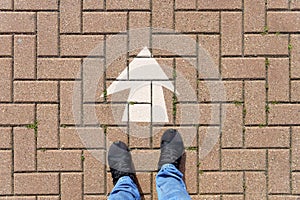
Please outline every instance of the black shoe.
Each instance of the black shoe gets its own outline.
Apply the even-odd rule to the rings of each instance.
[[[113,181],[114,186],[120,178],[124,176],[129,176],[134,182],[135,180],[135,171],[130,152],[126,144],[120,141],[116,142],[114,142],[110,147],[108,154],[108,161],[110,168]]]
[[[173,164],[178,170],[180,164],[181,158],[184,152],[184,145],[181,137],[178,131],[173,129],[168,129],[170,130],[165,131],[161,139],[161,151],[160,158],[158,164],[158,169],[160,170],[163,165],[166,164]]]

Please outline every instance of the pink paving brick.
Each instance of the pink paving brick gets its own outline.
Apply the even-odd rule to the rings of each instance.
[[[84,0],[83,3],[83,7],[84,11],[85,9],[90,10],[103,9],[104,7],[104,0]]]
[[[123,9],[128,10],[145,10],[150,9],[150,0],[143,0],[138,3],[134,2],[130,0],[111,0],[106,3],[106,8],[109,10],[120,10],[118,9],[125,10]]]
[[[9,125],[28,124],[33,123],[34,119],[34,105],[32,104],[27,104],[21,105],[23,104],[18,105],[10,104],[0,104],[0,124],[11,124]]]
[[[268,16],[267,21],[268,19],[268,25],[269,31],[276,32],[295,32],[299,31],[299,22],[300,12],[268,12]],[[295,23],[285,23],[288,21],[292,21]]]
[[[219,10],[226,9],[241,9],[242,5],[242,2],[239,0],[198,0],[198,8],[201,9],[214,9],[221,9]]]
[[[12,54],[12,36],[8,35],[2,35],[4,36],[0,36],[0,42],[2,45],[0,47],[0,55],[7,55],[7,56]]]
[[[267,190],[266,185],[267,180],[266,175],[264,172],[246,172],[245,175],[246,196],[246,198],[247,200],[254,199],[266,199],[266,194]]]
[[[6,151],[0,150],[1,161],[0,164],[1,175],[0,182],[0,195],[11,194],[12,192],[12,175],[11,177],[12,171],[12,166],[13,168],[12,159],[12,151]]]
[[[12,32],[21,33],[33,33],[35,30],[35,14],[32,12],[1,12],[0,14],[1,22],[2,22],[0,26],[0,32],[7,32],[14,33]]]
[[[175,1],[169,0],[165,0],[161,1],[152,1],[152,19],[153,27],[156,28],[172,29],[174,28],[173,25],[174,21],[173,20],[173,16],[176,14],[173,12],[174,2]]]
[[[10,128],[0,128],[0,148],[11,148],[12,146],[12,129]]]
[[[72,199],[77,200],[81,200],[82,198],[82,174],[80,173],[62,173],[61,176],[61,199],[64,200]]]
[[[299,68],[300,58],[299,54],[300,52],[300,39],[299,35],[292,35],[291,38],[291,43],[293,47],[291,51],[291,78],[299,78],[300,76],[300,66]]]
[[[8,101],[8,102],[12,100],[12,59],[0,59],[0,66],[1,64],[0,73],[0,86],[1,92],[0,101]]]
[[[265,3],[264,1],[256,0],[245,0],[244,5],[245,12],[244,15],[244,28],[245,32],[263,32],[265,24]]]
[[[80,32],[81,30],[81,1],[79,0],[65,0],[60,3],[60,32],[63,33],[73,33]]]
[[[14,3],[14,5],[15,9],[20,10],[57,10],[58,8],[58,0],[45,0],[41,1],[37,0],[15,0]]]

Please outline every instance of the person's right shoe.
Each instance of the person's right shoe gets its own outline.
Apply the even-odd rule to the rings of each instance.
[[[114,186],[120,178],[124,176],[129,176],[135,183],[135,171],[130,152],[126,144],[120,141],[118,141],[113,143],[110,147],[108,154],[108,161],[110,168],[113,181]]]
[[[178,170],[180,163],[181,159],[184,152],[184,146],[183,141],[178,131],[174,129],[170,129],[165,131],[161,139],[161,151],[160,158],[158,164],[158,170],[160,170],[163,165],[166,164],[173,164]]]

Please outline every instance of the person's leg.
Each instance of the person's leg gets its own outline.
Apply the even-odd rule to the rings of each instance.
[[[182,139],[179,133],[175,129],[170,129],[165,132],[161,139],[161,153],[159,161],[158,166],[159,171],[156,177],[156,187],[158,195],[158,200],[189,200],[191,199],[186,189],[185,183],[182,178],[183,174],[179,170],[180,161],[182,156],[184,152],[184,147]]]
[[[118,141],[113,143],[110,148],[108,154],[108,162],[110,167],[111,173],[113,180],[114,187],[109,197],[109,200],[140,200],[140,195],[137,186],[135,182],[135,171],[129,150],[127,146],[122,142]]]

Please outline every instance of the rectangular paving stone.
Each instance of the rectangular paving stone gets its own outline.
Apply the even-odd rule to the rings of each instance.
[[[27,78],[31,79],[35,77],[35,73],[36,51],[36,40],[35,36],[25,35],[19,35],[14,37],[14,78]]]
[[[289,139],[290,139],[289,127],[261,127],[263,128],[255,127],[247,127],[245,131],[245,145],[246,147],[255,148],[263,148],[278,147],[285,148],[289,147],[290,143]]]
[[[32,129],[17,127],[18,128],[14,128],[14,170],[15,172],[20,171],[34,171],[36,168],[36,155],[35,157],[36,151],[35,143],[36,139],[34,130]]]
[[[244,199],[243,195],[222,195],[222,200],[243,200]]]
[[[34,105],[26,104],[27,105],[18,104],[20,105],[12,104],[0,104],[0,124],[3,125],[13,125],[28,124],[33,123],[34,119]]]
[[[202,193],[242,193],[243,191],[243,173],[241,172],[204,172],[200,177],[199,192]],[[227,184],[230,182],[232,184]]]
[[[174,1],[172,0],[163,0],[161,1],[152,1],[152,26],[155,27],[160,28],[171,29],[175,28],[173,26],[174,21],[173,20],[173,16],[175,15],[174,10]]]
[[[245,0],[244,5],[244,31],[247,32],[262,32],[264,31],[265,21],[265,3],[264,1],[256,0]]]
[[[94,128],[90,127],[82,128],[75,128],[69,127],[71,128],[61,128],[60,131],[60,147],[63,148],[105,148],[104,130],[101,128]]]
[[[292,155],[292,170],[300,170],[300,128],[298,127],[293,127],[292,130],[292,139],[291,143]]]
[[[126,127],[107,127],[106,132],[106,145],[107,147],[111,146],[111,144],[115,141],[123,141],[127,146],[129,142],[128,139],[128,128]],[[153,143],[153,147],[155,147],[154,142]],[[153,141],[155,138],[156,137],[153,137]],[[157,144],[156,142],[155,144]]]
[[[58,14],[56,13],[45,12],[41,12],[37,14],[37,54],[45,56],[46,55],[58,55]]]
[[[216,33],[220,31],[219,28],[219,13],[215,12],[197,12],[187,11],[183,12],[179,11],[180,12],[176,12],[175,19],[175,29],[180,32],[202,32],[209,33],[214,32]]]
[[[296,172],[292,174],[292,187],[293,185],[292,192],[294,194],[300,194],[300,181],[299,183],[300,177],[300,173],[298,172]]]
[[[82,174],[80,173],[62,173],[61,176],[61,199],[64,200],[74,199],[75,200],[82,200]]]
[[[288,0],[276,0],[278,1],[271,0],[267,0],[267,8],[270,9],[288,9],[288,2],[289,4]]]
[[[3,197],[0,197],[0,200],[36,200],[36,197],[32,196],[7,196]]]
[[[139,10],[143,9],[146,10],[150,9],[150,0],[144,0],[140,1],[137,3],[133,1],[129,0],[109,0],[111,1],[107,1],[106,5],[106,9],[111,10]]]
[[[290,189],[290,183],[289,185],[290,177],[290,173],[289,150],[269,150],[268,155],[268,173],[269,183],[268,192],[273,194],[280,193],[289,193]]]
[[[89,56],[87,55],[102,56],[103,54],[103,48],[98,49],[100,48],[94,49],[99,45],[105,44],[103,42],[104,37],[100,35],[63,35],[60,37],[61,41],[60,45],[61,47],[61,55],[64,56]],[[91,51],[94,50],[93,52]]]
[[[222,61],[222,77],[225,78],[265,78],[265,59],[263,58],[223,58]]]
[[[280,104],[278,105],[270,105],[269,122],[269,124],[283,124],[281,125],[288,124],[299,124],[300,114],[300,105],[296,104],[284,104],[280,105]]]
[[[37,115],[38,127],[37,144],[37,148],[57,148],[58,146],[58,105],[53,105],[49,104],[45,105],[41,104],[37,106]]]
[[[7,10],[11,10],[12,8],[12,1],[14,0],[2,0],[0,3],[0,9]]]
[[[2,45],[0,47],[0,55],[7,56],[13,55],[12,54],[12,36],[10,35],[1,35],[0,38],[0,42]]]
[[[222,152],[222,169],[225,170],[264,170],[266,166],[266,151],[264,150],[229,150],[223,149]]]
[[[37,154],[37,167],[38,171],[78,171],[82,170],[81,159],[81,151],[77,150],[48,150],[44,151],[38,151]]]
[[[60,3],[60,32],[63,33],[79,33],[81,30],[81,1],[79,0],[65,0],[61,2]]]
[[[31,33],[35,32],[35,13],[31,12],[1,12],[0,15],[1,22],[0,27],[0,32],[3,33]]]
[[[299,20],[298,20],[300,16],[300,12],[296,12],[295,11],[291,12],[268,12],[267,17],[269,31],[276,32],[296,32],[300,30],[299,28],[300,24]],[[295,23],[288,23],[286,22],[291,22],[292,21]]]
[[[264,172],[246,172],[245,174],[245,178],[246,194],[245,199],[250,200],[259,199],[263,200],[267,199],[266,194],[267,196],[266,189],[267,191],[266,184],[267,184],[266,181],[267,181],[266,176]]]
[[[269,195],[269,200],[297,200],[298,197],[297,196],[287,195]]]
[[[4,58],[2,59],[0,59],[0,66],[1,64],[0,73],[0,87],[1,93],[0,98],[0,102],[4,102],[6,101],[8,102],[12,100],[12,59]]]
[[[57,10],[58,8],[58,0],[22,0],[14,0],[14,8],[17,10]]]
[[[290,5],[291,9],[296,9],[300,8],[300,3],[297,1],[294,0],[290,2]]]
[[[287,35],[245,35],[245,40],[244,38],[245,44],[245,54],[248,55],[287,55],[288,53],[288,39]]]
[[[103,150],[91,150],[87,151],[84,151],[84,158],[85,156],[84,165],[84,193],[89,194],[95,194],[104,193],[105,189],[105,158]]]
[[[38,196],[38,198],[36,199],[41,200],[59,200],[59,196]]]
[[[197,193],[198,187],[197,189],[199,179],[198,178],[199,171],[198,168],[198,160],[197,162],[198,155],[197,151],[193,150],[187,150],[185,153],[186,159],[185,168],[189,170],[186,170],[185,173],[185,177],[188,177],[188,181],[186,181],[186,183],[187,191],[190,193]]]
[[[5,149],[13,147],[12,146],[12,129],[7,127],[2,127],[4,128],[0,128],[0,150],[1,148]]]
[[[132,157],[136,171],[156,171],[157,169],[157,165],[160,153],[160,151],[158,150],[154,150],[150,149],[152,150],[133,150],[131,151]]]
[[[14,100],[17,102],[56,102],[58,99],[57,93],[58,89],[58,85],[57,82],[53,81],[14,81]]]
[[[39,58],[37,62],[37,78],[40,79],[78,79],[80,78],[81,66],[81,60],[76,58],[68,59],[70,58]]]
[[[292,81],[291,84],[291,101],[300,101],[300,81]]]
[[[147,194],[151,194],[151,177],[152,179],[151,173],[137,173],[137,178],[141,188],[141,194]],[[146,199],[147,197],[148,196],[144,195],[145,197]]]
[[[248,124],[265,124],[266,120],[266,113],[265,109],[266,103],[266,87],[265,89],[266,82],[264,81],[245,81],[245,89],[244,87],[245,95],[245,110],[246,108],[245,123]]]
[[[193,200],[195,199],[196,200],[220,200],[220,195],[190,195]],[[225,195],[223,195],[223,200],[225,197]]]
[[[280,58],[276,59],[271,58],[269,59],[270,65],[268,68],[268,84],[269,88],[268,93],[268,100],[271,101],[289,101],[289,59],[287,58]]]
[[[90,10],[103,9],[104,7],[104,0],[84,0],[83,3],[83,10]]]
[[[124,12],[86,12],[84,13],[83,14],[83,31],[87,33],[97,33],[108,32],[113,33],[111,32],[117,33],[126,31],[127,27],[127,14]]]
[[[175,9],[196,9],[197,7],[197,0],[175,0]]]
[[[14,177],[14,188],[15,194],[33,194],[31,195],[39,194],[37,195],[44,194],[59,194],[59,174],[57,173],[25,173],[23,174],[15,174]]]
[[[238,0],[197,0],[198,2],[198,9],[210,10],[211,8],[212,10],[219,9],[221,10],[226,9],[241,9],[242,5],[242,1]]]
[[[222,12],[221,15],[221,24],[222,40],[221,38],[222,44],[222,55],[241,55],[242,53],[242,39],[243,41],[242,34],[242,13],[240,12]]]
[[[222,105],[222,118],[223,122],[222,133],[222,147],[242,147],[243,143],[242,141],[243,135],[243,119],[242,121],[243,115],[243,107],[240,105],[232,105],[228,104],[226,105]]]
[[[80,107],[81,101],[81,89],[77,86],[81,84],[79,81],[61,81],[60,84],[60,123],[63,124],[73,124],[78,123],[80,122],[80,118],[82,114]]]
[[[12,192],[12,155],[12,151],[4,151],[0,150],[0,155],[1,159],[0,166],[0,195],[11,194]]]
[[[296,35],[291,35],[291,39],[290,43],[291,43],[293,48],[291,50],[291,78],[300,78],[300,36]]]

